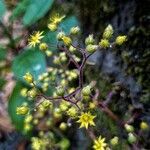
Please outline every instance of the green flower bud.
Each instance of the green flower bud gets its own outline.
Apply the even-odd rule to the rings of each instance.
[[[45,108],[47,108],[51,105],[53,104],[48,100],[44,100],[42,103],[42,106]]]
[[[76,117],[78,111],[77,110],[75,107],[72,107],[67,111],[67,115],[73,118]]]
[[[60,58],[55,56],[53,62],[53,63],[59,65],[60,63],[61,65]]]
[[[21,107],[17,107],[16,112],[17,115],[25,115],[29,112],[29,108],[26,106],[19,106]]]
[[[45,43],[41,43],[39,47],[41,49],[39,50],[46,51],[48,49],[48,45]]]
[[[32,128],[33,127],[29,124],[25,124],[24,127],[24,132],[27,132],[31,130]]]
[[[133,144],[133,142],[134,144],[137,140],[136,136],[132,133],[129,133],[128,135],[128,139],[129,143]]]
[[[65,33],[61,31],[61,33],[60,31],[57,35],[57,39],[59,40],[63,40],[62,39],[65,35]]]
[[[125,42],[127,41],[127,36],[118,36],[115,41],[115,42],[117,45],[121,45]]]
[[[83,88],[82,91],[83,96],[89,96],[91,93],[91,86],[87,86]]]
[[[46,56],[50,57],[50,55],[51,57],[53,53],[51,51],[47,50],[45,52]]]
[[[21,89],[21,93],[20,91],[21,96],[26,97],[27,95],[27,90],[29,89],[26,88]]]
[[[113,33],[113,29],[111,25],[108,25],[104,31],[103,36],[104,39],[110,39],[112,37]]]
[[[110,142],[112,146],[116,146],[118,143],[119,138],[115,136],[115,137],[110,140]]]
[[[36,97],[37,93],[37,91],[34,87],[33,89],[29,90],[27,94],[28,94],[28,96],[32,98]]]
[[[70,31],[70,34],[75,35],[79,33],[80,29],[77,25],[76,27],[72,27]]]
[[[24,78],[26,82],[31,83],[33,82],[33,77],[29,72],[27,73],[22,77]]]
[[[67,61],[67,57],[66,56],[62,56],[61,58],[60,56],[60,60],[63,64],[64,63]]]
[[[149,125],[145,122],[143,120],[140,124],[141,131],[142,130],[148,130],[149,129]]]
[[[67,150],[69,148],[70,144],[69,140],[65,138],[64,138],[57,144],[59,145],[61,150]]]
[[[67,124],[64,122],[62,122],[59,127],[60,129],[64,131],[65,130],[67,129]]]
[[[109,41],[106,39],[101,39],[100,43],[99,41],[99,46],[103,48],[108,48],[110,45]]]
[[[127,132],[134,132],[134,127],[131,125],[125,124],[125,126],[124,126]]]
[[[70,46],[69,49],[70,52],[75,52],[76,50],[76,48],[72,46]]]
[[[34,119],[33,122],[34,125],[36,125],[40,122],[39,121],[38,119]]]
[[[59,96],[63,96],[65,92],[64,88],[62,87],[57,87],[56,94]]]
[[[25,123],[30,123],[31,122],[33,118],[32,115],[27,115],[25,118]]]
[[[93,34],[89,35],[85,40],[85,44],[87,45],[92,44],[94,44],[95,41],[93,37]]]
[[[87,45],[86,49],[89,53],[93,53],[97,50],[98,46],[97,45],[93,45],[89,44],[90,45]]]

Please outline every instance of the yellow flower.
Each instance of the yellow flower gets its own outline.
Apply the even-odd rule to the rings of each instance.
[[[31,47],[35,47],[37,43],[38,44],[39,44],[41,39],[45,36],[42,36],[43,32],[44,31],[41,32],[37,31],[32,35],[30,35],[30,37],[28,41],[29,41],[29,46]]]
[[[105,29],[103,34],[103,38],[106,39],[110,39],[112,37],[113,33],[113,27],[110,25],[108,25]]]
[[[145,122],[143,120],[140,124],[140,128],[143,130],[148,130],[149,129],[149,125]]]
[[[38,138],[36,137],[32,137],[31,142],[32,140],[32,144],[31,145],[33,150],[40,150],[42,145],[42,141]]]
[[[94,141],[93,149],[96,150],[105,150],[105,149],[107,145],[105,142],[105,138],[102,138],[100,135],[99,138],[95,140]]]
[[[64,43],[66,46],[70,46],[72,42],[71,38],[66,36],[63,36],[62,39]]]
[[[105,48],[109,47],[110,44],[108,40],[106,39],[101,39],[100,43],[99,41],[99,46],[103,47],[101,48]]]
[[[39,46],[40,50],[45,51],[48,49],[48,45],[45,43],[41,43]]]
[[[95,126],[95,124],[93,120],[96,116],[94,116],[89,112],[85,112],[87,113],[82,113],[80,117],[79,115],[79,120],[76,122],[81,123],[80,128],[85,127],[87,129],[89,125],[91,125]]]
[[[125,42],[127,41],[127,36],[118,36],[115,41],[115,42],[117,45],[121,45]]]
[[[50,30],[51,31],[56,31],[57,29],[57,25],[54,23],[50,23],[49,22],[48,27]]]
[[[61,22],[65,17],[65,15],[59,16],[61,15],[57,13],[53,15],[50,19],[50,20],[53,24],[57,24]]]
[[[24,78],[26,82],[31,83],[33,82],[33,77],[29,72],[27,73],[22,77]]]
[[[16,112],[17,115],[25,115],[29,112],[29,108],[26,106],[19,106],[21,107],[17,107]]]

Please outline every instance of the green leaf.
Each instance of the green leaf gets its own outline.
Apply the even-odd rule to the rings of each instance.
[[[18,4],[15,8],[12,13],[11,20],[13,20],[20,16],[21,15],[27,10],[29,3],[30,5],[30,0],[23,0],[19,3]]]
[[[46,62],[45,57],[42,52],[41,52],[37,49],[28,49],[26,50],[14,59],[12,67],[12,69],[17,79],[24,81],[23,76],[26,74],[24,73],[30,72],[33,76],[36,81],[38,77],[41,73],[42,73],[46,71]]]
[[[18,115],[16,113],[16,109],[17,107],[22,105],[24,102],[28,102],[28,100],[20,95],[20,90],[25,87],[20,83],[18,82],[15,87],[13,91],[11,96],[10,97],[8,105],[8,109],[9,115],[13,124],[14,124],[17,130],[22,131],[23,129],[24,120],[24,116]]]
[[[4,2],[4,0],[0,0],[0,20],[1,18],[4,14],[6,10],[6,6]]]
[[[34,23],[45,15],[51,7],[54,1],[55,0],[32,0],[29,6],[28,7],[26,12],[23,18],[23,24],[26,26],[28,26]]]
[[[67,33],[69,33],[70,29],[75,26],[79,26],[79,22],[77,18],[75,16],[71,16],[69,17],[68,17],[63,21],[62,22],[60,25],[60,28],[63,28],[61,29]]]

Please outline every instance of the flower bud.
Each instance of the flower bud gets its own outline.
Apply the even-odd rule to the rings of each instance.
[[[24,78],[26,82],[31,83],[33,82],[33,77],[29,72],[27,73],[22,77]]]
[[[48,100],[44,100],[42,103],[42,106],[45,108],[47,108],[51,105],[53,104]]]
[[[96,103],[92,102],[89,103],[89,108],[91,109],[95,109],[96,107]]]
[[[98,47],[97,45],[93,45],[89,44],[88,46],[87,44],[86,50],[90,53],[94,53]]]
[[[93,34],[89,35],[85,40],[85,44],[87,45],[92,44],[94,44],[95,41],[93,37]]]
[[[62,39],[64,43],[66,46],[70,46],[72,42],[71,38],[66,36],[63,36]]]
[[[67,124],[64,122],[62,122],[59,127],[60,129],[64,131],[65,130],[67,129]]]
[[[103,36],[104,39],[110,39],[111,38],[113,33],[113,29],[111,25],[108,25],[104,31]]]
[[[26,97],[27,95],[27,90],[29,89],[26,88],[21,89],[21,93],[20,91],[21,96]]]
[[[148,130],[149,129],[149,125],[145,122],[143,120],[140,124],[141,131],[142,130]]]
[[[33,127],[29,124],[25,124],[24,127],[24,131],[27,132],[31,130],[32,128]]]
[[[17,115],[25,115],[29,112],[29,108],[26,106],[19,106],[21,107],[17,107],[16,112]]]
[[[61,33],[60,31],[57,35],[57,39],[59,40],[63,40],[62,39],[65,35],[65,33],[61,31]]]
[[[116,146],[118,143],[119,138],[116,136],[110,140],[110,142],[112,146]]]
[[[77,109],[75,107],[71,107],[67,112],[67,115],[73,118],[76,117],[77,113]]]
[[[75,35],[79,33],[80,29],[77,25],[76,27],[72,27],[70,31],[70,34]]]
[[[57,25],[54,23],[50,23],[49,22],[48,27],[50,30],[51,32],[52,30],[52,32],[57,30]]]
[[[47,50],[45,52],[48,57],[52,56],[53,53],[51,51]]]
[[[124,126],[127,132],[134,132],[134,127],[132,125],[126,124],[124,125],[126,126]]]
[[[70,46],[69,49],[70,52],[75,52],[76,50],[76,48],[72,46]]]
[[[99,46],[101,46],[103,48],[108,48],[110,44],[108,40],[106,39],[101,39],[100,43],[99,41]]]
[[[83,96],[89,96],[91,93],[91,86],[87,86],[83,88],[82,91]]]
[[[118,36],[115,41],[115,42],[117,45],[121,45],[125,42],[127,41],[127,36]]]
[[[33,118],[32,115],[28,115],[26,116],[24,121],[26,122],[24,123],[30,123],[31,122]]]
[[[34,87],[33,89],[29,90],[27,94],[28,94],[29,97],[33,98],[37,95],[37,91]]]
[[[62,87],[57,87],[56,94],[59,96],[63,96],[65,92],[64,88]]]
[[[128,139],[129,143],[133,144],[133,142],[134,144],[137,140],[136,136],[132,133],[129,133],[128,135]]]
[[[60,58],[55,56],[53,62],[53,63],[57,65],[61,64],[60,59]]]
[[[46,51],[48,49],[48,45],[45,43],[41,43],[39,47],[41,49],[39,50]]]

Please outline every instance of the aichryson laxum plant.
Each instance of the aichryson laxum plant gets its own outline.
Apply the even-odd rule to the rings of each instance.
[[[36,128],[39,132],[38,136],[31,139],[32,145],[32,150],[44,150],[58,148],[63,149],[67,149],[69,146],[69,140],[60,133],[61,140],[57,141],[55,137],[55,132],[59,132],[55,126],[58,126],[61,131],[64,132],[73,124],[71,123],[76,123],[81,128],[85,128],[88,134],[93,140],[93,144],[92,148],[95,150],[107,150],[111,149],[116,146],[119,142],[119,138],[116,136],[109,141],[104,137],[100,135],[97,137],[94,133],[93,128],[96,124],[95,120],[97,116],[95,109],[100,109],[105,113],[111,118],[117,122],[119,122],[118,118],[107,106],[104,102],[98,99],[99,95],[99,91],[96,87],[96,82],[91,80],[90,84],[84,83],[84,69],[86,65],[88,58],[92,55],[97,51],[101,51],[110,48],[114,48],[123,44],[127,41],[127,36],[123,35],[119,35],[114,42],[110,42],[114,32],[113,28],[110,24],[105,29],[101,39],[97,43],[93,34],[88,35],[84,42],[84,49],[76,40],[80,33],[80,28],[77,26],[71,28],[69,34],[65,33],[62,29],[60,29],[59,25],[66,16],[57,14],[50,18],[50,21],[48,25],[48,29],[52,32],[57,32],[57,38],[56,36],[58,42],[56,46],[59,51],[58,55],[57,55],[49,50],[51,46],[43,41],[44,35],[44,31],[37,31],[32,34],[29,38],[29,47],[38,47],[47,57],[51,57],[53,60],[53,67],[47,67],[47,71],[39,76],[38,80],[35,80],[32,74],[28,71],[23,77],[26,82],[30,85],[30,89],[25,88],[21,89],[21,95],[28,98],[31,102],[32,100],[34,104],[33,108],[29,107],[27,103],[23,103],[21,106],[17,107],[16,113],[19,115],[25,115],[24,128],[24,132],[28,132]],[[133,144],[137,142],[136,134],[134,132],[134,127],[127,122],[123,122],[122,125],[128,134],[128,139],[129,143]],[[149,127],[146,122],[141,122],[141,130],[148,130]],[[48,92],[49,88],[53,88],[53,92],[52,96],[47,96],[46,92]],[[50,130],[46,131],[40,131],[40,126],[45,126]],[[72,69],[68,69],[68,65],[72,64]],[[74,84],[74,80],[79,83],[76,85]],[[48,117],[44,119],[45,116],[49,116]]]

